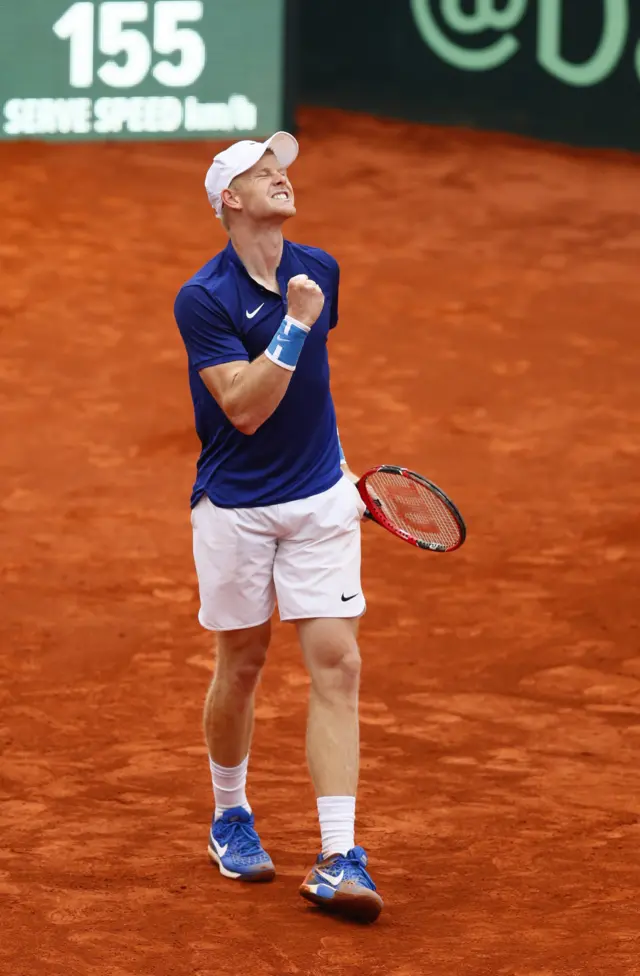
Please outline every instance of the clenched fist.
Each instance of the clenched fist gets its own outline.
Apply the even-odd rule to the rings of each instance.
[[[325,299],[321,288],[305,274],[295,276],[289,280],[287,293],[288,315],[310,328],[316,322],[322,311]]]

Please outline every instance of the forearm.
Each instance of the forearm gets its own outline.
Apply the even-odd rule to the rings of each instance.
[[[272,415],[282,400],[289,386],[293,373],[280,367],[271,361],[263,354],[251,363],[241,368],[236,374],[226,393],[222,406],[226,415],[238,430],[245,434],[251,435]]]
[[[247,434],[253,434],[273,413],[283,398],[294,371],[310,328],[287,314],[264,353],[250,365],[242,367],[236,374],[226,393],[224,408],[227,415],[238,429]]]

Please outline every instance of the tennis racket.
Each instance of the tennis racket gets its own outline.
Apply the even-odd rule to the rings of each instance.
[[[463,518],[455,505],[440,488],[422,476],[406,468],[389,465],[380,465],[366,472],[359,480],[356,486],[367,508],[366,516],[406,542],[419,548],[436,552],[448,552],[456,550],[465,542],[466,528]]]

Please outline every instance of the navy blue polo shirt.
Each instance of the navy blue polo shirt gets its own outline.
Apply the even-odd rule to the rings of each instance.
[[[205,493],[216,506],[233,508],[273,505],[306,498],[331,488],[341,477],[339,446],[334,405],[331,396],[327,343],[329,330],[336,326],[338,315],[339,266],[333,257],[319,249],[285,241],[281,261],[276,274],[281,296],[252,280],[230,243],[181,287],[174,304],[175,317],[187,350],[190,386],[194,409],[196,430],[202,446],[191,501],[192,508]],[[322,313],[308,335],[284,397],[274,412],[253,435],[244,435],[233,426],[206,387],[198,371],[211,366],[242,360],[251,362],[265,351],[285,315],[288,280],[299,274],[306,274],[320,286],[326,298]]]

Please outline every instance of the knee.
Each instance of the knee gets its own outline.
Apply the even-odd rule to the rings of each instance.
[[[229,675],[229,680],[237,692],[245,696],[250,696],[255,690],[259,682],[264,662],[257,657],[253,657],[237,662]]]
[[[313,687],[324,696],[332,698],[336,697],[353,699],[357,697],[360,682],[361,666],[361,660],[358,645],[354,642],[327,643],[316,648],[311,660],[310,675]]]
[[[236,692],[245,696],[251,695],[258,684],[266,659],[269,642],[269,632],[256,631],[245,632],[239,631],[232,634],[219,635],[216,659],[216,677],[233,687]]]

